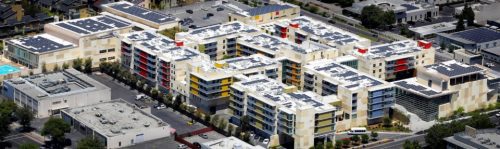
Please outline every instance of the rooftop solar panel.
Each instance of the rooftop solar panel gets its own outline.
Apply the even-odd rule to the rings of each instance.
[[[17,40],[18,39],[11,40],[11,42],[18,44],[33,52],[45,52],[62,49],[65,48],[72,47],[73,45],[68,43],[64,44],[61,44],[60,41],[56,41],[51,39],[47,37],[41,36],[35,36],[33,37],[28,37]]]
[[[119,11],[150,21],[156,23],[166,23],[172,21],[176,20],[175,19],[173,16],[161,13],[151,10],[147,9],[137,6],[132,5],[127,3],[117,3],[119,4],[114,4],[110,5],[110,7]]]
[[[411,84],[403,80],[403,81],[396,82],[394,83],[402,88],[410,90],[413,90],[421,93],[425,95],[431,96],[434,95],[439,94],[439,92],[437,92],[423,86],[414,84]]]
[[[102,22],[111,26],[117,27],[118,28],[125,27],[131,25],[129,22],[126,22],[119,20],[116,18],[109,16],[105,15],[105,16],[98,18],[97,19]]]
[[[415,10],[419,8],[415,6],[410,4],[401,4],[401,6],[405,7],[407,10],[408,11]]]
[[[86,31],[70,25],[63,22],[64,23],[57,23],[56,25],[71,31],[81,34],[88,34],[90,33]]]
[[[458,64],[458,62],[453,61],[449,61],[447,62],[439,63],[425,66],[425,68],[436,71],[441,74],[443,74],[447,76],[452,77],[470,73],[479,72],[484,70],[476,66],[472,66],[464,64]]]
[[[485,28],[474,28],[476,29],[472,29],[455,33],[451,34],[454,36],[457,36],[464,39],[478,43],[488,42],[490,41],[499,40],[500,38],[500,32],[491,29]]]
[[[273,4],[271,5],[270,5],[259,7],[254,8],[246,10],[247,13],[248,11],[248,15],[253,16],[260,15],[272,12],[283,10],[291,8],[293,8],[289,5],[283,5],[277,4]]]

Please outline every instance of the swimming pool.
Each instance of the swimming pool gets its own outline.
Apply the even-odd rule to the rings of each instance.
[[[14,66],[7,64],[3,65],[0,65],[0,75],[4,75],[12,73],[15,73],[20,71],[20,69]]]

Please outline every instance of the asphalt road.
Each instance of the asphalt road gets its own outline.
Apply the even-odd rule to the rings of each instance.
[[[418,135],[414,135],[398,139],[392,142],[387,143],[371,147],[368,148],[379,149],[389,149],[402,148],[404,143],[406,140],[413,141],[417,141],[421,144],[425,144],[425,134],[422,134]]]
[[[377,138],[378,140],[385,139],[396,139],[398,138],[410,136],[412,134],[407,133],[391,132],[378,132],[378,136]],[[344,132],[342,133],[338,133],[334,134],[336,135],[335,139],[338,140],[345,138],[349,138],[353,136],[348,134]],[[367,134],[370,136],[370,133]]]
[[[190,126],[186,123],[191,119],[188,117],[173,111],[171,108],[163,109],[158,110],[158,109],[152,107],[155,103],[146,103],[151,109],[151,113],[161,119],[167,123],[171,125],[171,127],[175,129],[178,134],[189,132],[206,127],[200,123],[196,123]],[[109,76],[105,74],[97,75],[94,74],[89,76],[98,81],[111,88],[111,99],[118,99],[120,98],[125,100],[128,102],[132,103],[141,102],[134,99],[138,93],[136,90],[130,90],[129,87],[115,80],[115,81]]]

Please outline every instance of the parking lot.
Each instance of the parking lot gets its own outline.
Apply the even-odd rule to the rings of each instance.
[[[201,134],[202,135],[206,135],[206,138],[202,138],[200,135],[196,135],[189,137],[184,138],[184,140],[189,141],[187,142],[193,143],[197,142],[201,144],[202,143],[208,142],[211,141],[220,139],[225,137],[224,135],[220,134],[215,131],[211,131]]]
[[[207,127],[199,123],[195,123],[192,125],[188,125],[188,121],[190,121],[190,118],[179,113],[170,108],[162,109],[159,110],[151,107],[156,104],[151,102],[152,103],[143,103],[152,108],[151,109],[151,113],[161,119],[167,123],[171,125],[171,127],[175,129],[178,134],[180,134]],[[111,99],[117,99],[121,98],[131,103],[142,102],[144,101],[136,101],[135,98],[139,93],[135,90],[130,90],[129,87],[124,85],[124,84],[112,79],[113,78],[105,74],[95,75],[97,74],[93,74],[89,76],[98,81],[111,88]]]

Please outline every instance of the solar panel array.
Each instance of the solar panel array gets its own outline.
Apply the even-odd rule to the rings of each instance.
[[[409,4],[401,4],[401,6],[405,7],[407,10],[408,11],[419,9],[419,8],[413,5]]]
[[[126,27],[131,25],[130,23],[124,22],[110,16],[103,15],[103,16],[94,17],[90,18],[74,20],[71,20],[58,23],[56,25],[65,29],[81,34],[85,35],[102,31],[110,30],[118,28]]]
[[[287,94],[294,98],[298,100],[302,100],[301,101],[309,104],[315,107],[319,107],[325,105],[317,101],[312,99],[313,98],[305,94],[291,93],[289,93]]]
[[[488,42],[490,41],[499,40],[500,38],[500,32],[486,28],[474,28],[476,29],[472,29],[460,32],[454,33],[451,35],[457,36],[464,39],[478,43]]]
[[[52,40],[46,38],[41,36],[36,36],[34,37],[29,37],[21,39],[19,39],[19,43],[23,46],[27,48],[27,50],[29,50],[33,52],[44,52],[61,49],[64,48],[71,47],[74,45],[68,44],[69,45],[64,45]]]
[[[231,22],[224,24],[211,26],[209,27],[197,29],[190,31],[189,34],[193,37],[198,38],[202,38],[206,40],[207,40],[224,36],[233,34],[242,33],[251,33],[259,31],[254,27],[249,26],[244,24],[240,22]]]
[[[171,15],[169,15],[157,12],[144,8],[137,6],[132,5],[127,3],[117,3],[119,4],[114,4],[110,6],[112,8],[122,12],[128,14],[147,20],[156,23],[165,23],[170,22],[175,20],[176,18]]]
[[[414,41],[408,40],[404,41],[403,41],[392,43],[376,46],[373,47],[368,50],[368,54],[365,54],[370,58],[383,58],[410,53],[421,51],[423,50],[419,47],[417,45]]]
[[[271,5],[269,5],[261,7],[257,7],[250,9],[249,9],[245,11],[249,14],[247,15],[253,16],[260,15],[272,12],[279,11],[291,8],[293,7],[289,5],[273,4]]]
[[[394,84],[398,85],[399,86],[404,89],[407,89],[416,91],[429,96],[435,95],[440,93],[435,91],[434,91],[430,89],[420,85],[410,84],[407,82],[403,80],[404,81],[395,82]]]
[[[273,51],[277,51],[284,47],[287,47],[293,50],[301,53],[306,54],[310,52],[327,49],[328,47],[319,44],[311,43],[316,45],[313,45],[318,47],[312,47],[308,49],[303,48],[298,45],[297,44],[286,41],[284,41],[268,34],[260,34],[255,36],[244,39],[247,42]]]
[[[336,28],[321,22],[317,22],[310,19],[311,18],[303,17],[298,17],[300,18],[292,19],[291,22],[298,23],[300,27],[303,31],[321,38],[324,40],[336,43],[336,44],[343,45],[350,43],[360,41],[351,35],[347,34],[347,32],[340,32],[340,29]]]
[[[451,77],[477,72],[484,70],[476,66],[472,66],[464,64],[458,64],[458,62],[454,61],[447,61],[450,63],[445,62],[441,63],[438,63],[430,65],[425,66],[425,68],[437,71],[438,73]]]
[[[328,74],[331,78],[338,79],[339,82],[344,82],[341,84],[340,85],[345,87],[346,88],[350,89],[362,86],[370,87],[373,86],[382,85],[383,83],[358,72],[351,70],[345,66],[336,63],[332,61],[329,63],[324,62],[320,64],[322,65],[315,65],[313,66],[314,70]],[[307,66],[310,67],[312,66]]]

